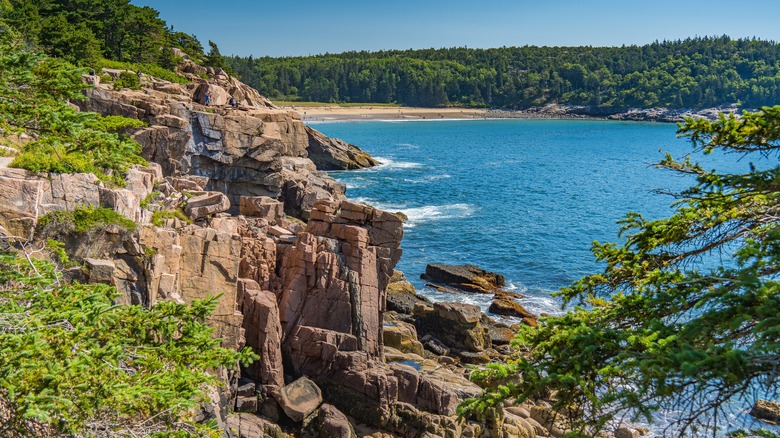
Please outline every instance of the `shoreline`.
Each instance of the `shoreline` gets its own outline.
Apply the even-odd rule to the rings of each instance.
[[[468,120],[512,119],[557,120],[601,120],[671,123],[683,122],[686,117],[702,118],[715,121],[721,111],[726,112],[734,111],[733,108],[726,109],[714,108],[697,111],[663,108],[633,109],[613,114],[589,114],[584,108],[555,105],[519,110],[491,109],[378,106],[367,105],[346,107],[337,105],[323,106],[310,106],[286,105],[279,108],[297,112],[303,122],[318,122],[322,123],[337,122],[382,121],[388,122],[401,121]]]

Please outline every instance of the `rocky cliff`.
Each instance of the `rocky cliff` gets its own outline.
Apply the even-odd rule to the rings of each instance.
[[[144,75],[141,90],[117,90],[92,75],[84,78],[98,85],[90,91],[82,109],[143,120],[148,126],[127,133],[141,144],[149,166],[134,166],[126,176],[126,188],[106,187],[93,174],[35,175],[23,170],[0,168],[0,232],[43,242],[57,238],[79,266],[65,271],[65,280],[115,285],[121,294],[118,303],[148,306],[165,299],[186,302],[217,295],[217,308],[209,321],[225,347],[252,348],[262,359],[246,368],[222,375],[227,386],[211,395],[213,401],[197,418],[215,418],[229,437],[285,436],[279,425],[306,436],[459,436],[535,436],[560,429],[543,404],[512,413],[499,408],[487,423],[456,418],[455,407],[464,398],[478,395],[482,390],[467,379],[462,363],[480,364],[509,354],[510,328],[487,318],[476,306],[453,303],[428,303],[394,269],[401,256],[402,221],[393,214],[345,199],[343,186],[317,169],[349,169],[377,164],[366,152],[307,128],[296,113],[280,110],[255,91],[220,71],[206,69],[186,60],[182,68],[192,84],[182,86]],[[39,219],[56,210],[73,211],[84,207],[108,207],[139,225],[134,230],[107,223],[84,231]],[[239,108],[224,105],[232,98]],[[204,105],[207,92],[212,105]]]

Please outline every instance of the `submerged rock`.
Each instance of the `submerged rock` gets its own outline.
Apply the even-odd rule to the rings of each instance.
[[[491,293],[505,286],[505,279],[503,275],[485,270],[471,264],[463,265],[433,264],[426,265],[426,272],[420,276],[421,278],[431,282],[438,283],[454,287],[461,290],[466,291],[482,293]]]

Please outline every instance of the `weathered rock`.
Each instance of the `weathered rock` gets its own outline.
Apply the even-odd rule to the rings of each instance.
[[[500,293],[495,295],[495,296],[488,310],[490,312],[499,315],[516,317],[521,318],[526,325],[537,326],[538,324],[536,315],[528,311],[521,305],[511,298]]]
[[[255,362],[247,368],[248,375],[263,384],[280,387],[284,385],[281,345],[282,333],[278,308],[275,295],[269,291],[263,291],[254,280],[244,279],[238,279],[238,303],[239,309],[244,316],[243,325],[247,345],[252,347],[253,351],[261,356],[261,360]]]
[[[385,346],[389,346],[397,349],[403,352],[416,354],[422,356],[423,354],[423,345],[417,340],[417,333],[414,325],[396,319],[385,322],[383,330],[383,341]]]
[[[312,381],[306,377],[302,377],[281,389],[276,399],[287,416],[294,421],[300,423],[313,412],[317,409],[322,402],[322,394],[320,388]]]
[[[755,418],[772,424],[776,424],[780,423],[780,403],[764,400],[757,400],[749,413]]]
[[[261,197],[254,197],[240,196],[240,207],[239,211],[241,215],[259,217],[267,220],[269,224],[275,225],[284,219],[284,204],[281,202],[269,197],[259,196]]]
[[[430,264],[426,266],[426,272],[420,276],[425,280],[454,287],[461,290],[482,293],[491,293],[498,289],[505,286],[505,278],[499,274],[484,270],[474,265],[460,265]]]
[[[88,258],[84,260],[88,275],[88,279],[90,283],[101,283],[111,285],[113,284],[115,265],[112,260],[99,260]]]
[[[380,164],[380,163],[368,154],[355,146],[338,139],[326,137],[321,133],[309,127],[305,127],[309,142],[308,151],[308,156],[320,170],[345,170],[371,167]]]
[[[202,195],[193,197],[188,200],[185,209],[185,213],[193,220],[229,210],[230,208],[230,201],[224,194],[217,192],[210,192]]]
[[[491,346],[490,335],[480,322],[482,313],[478,306],[459,303],[449,303],[439,302],[434,304],[432,309],[422,306],[417,306],[414,311],[416,318],[415,325],[419,334],[433,336],[439,339],[447,346],[473,352],[479,352]]]
[[[638,438],[641,436],[639,431],[635,429],[627,427],[621,427],[616,429],[614,433],[614,438]]]
[[[200,175],[210,178],[209,186],[204,189],[223,192],[237,209],[240,196],[269,196],[275,198],[283,197],[286,212],[305,218],[314,202],[319,199],[343,197],[345,187],[324,174],[318,173],[315,164],[307,157],[310,144],[309,133],[321,140],[312,142],[314,148],[321,144],[330,146],[329,139],[306,127],[296,113],[279,109],[251,88],[224,74],[207,70],[210,79],[192,78],[200,85],[188,87],[151,80],[143,82],[146,88],[140,91],[112,90],[108,86],[87,90],[89,99],[80,103],[83,109],[107,115],[120,115],[146,121],[150,126],[135,130],[132,137],[142,145],[144,159],[161,164],[163,173],[169,176]],[[363,151],[350,147],[345,149],[344,159],[349,161],[351,167],[369,163],[371,159]],[[241,111],[222,107],[232,96],[241,103]],[[205,108],[193,102],[204,102],[206,92],[211,92],[213,107]],[[202,68],[187,60],[183,71],[202,72]],[[334,142],[334,151],[343,145]]]
[[[428,299],[416,293],[414,286],[406,279],[403,272],[395,270],[387,287],[387,310],[409,315],[413,313],[415,305],[421,303],[431,303]]]
[[[318,414],[318,419],[320,436],[326,438],[358,438],[349,421],[345,415],[334,406],[329,404],[322,404]]]

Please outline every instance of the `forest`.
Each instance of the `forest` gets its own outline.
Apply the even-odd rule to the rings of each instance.
[[[735,104],[743,108],[755,108],[780,102],[780,43],[754,39],[734,39],[724,36],[657,42],[641,46],[603,47],[505,47],[489,49],[452,48],[368,52],[364,51],[301,57],[226,57],[226,65],[244,81],[272,99],[297,101],[397,103],[409,106],[456,106],[518,109],[555,103],[588,106],[605,111],[656,107],[701,109]]]

